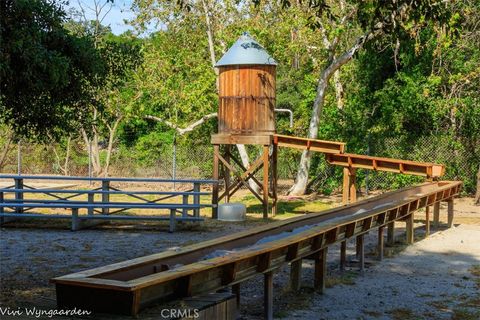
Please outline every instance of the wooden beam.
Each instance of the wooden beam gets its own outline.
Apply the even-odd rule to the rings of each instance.
[[[427,238],[430,234],[430,206],[427,205],[425,209],[426,214],[425,231],[425,235]]]
[[[340,270],[344,271],[346,267],[346,240],[341,242],[340,255]]]
[[[275,134],[274,137],[274,143],[278,144],[278,146],[299,149],[303,150],[307,150],[329,154],[333,154],[344,153],[345,143],[340,142],[320,140],[316,139],[304,138],[282,135],[279,135]]]
[[[231,292],[232,290],[232,295],[233,293],[236,297],[236,303],[238,311],[240,308],[241,294],[240,283],[238,283],[233,285],[232,284]]]
[[[263,217],[264,219],[268,219],[269,191],[269,145],[264,145],[263,150]]]
[[[272,153],[271,161],[272,181],[272,196],[273,200],[272,207],[272,216],[276,216],[277,213],[278,201],[277,189],[278,185],[278,174],[277,170],[278,154],[278,148],[276,144],[275,144],[271,147],[273,148]]]
[[[433,208],[433,225],[435,229],[438,229],[439,225],[440,215],[440,202],[435,202]]]
[[[450,229],[453,225],[454,211],[454,202],[453,198],[451,198],[447,201],[447,206],[448,222],[448,226]]]
[[[264,318],[267,320],[273,320],[273,272],[271,271],[264,274]]]
[[[357,252],[359,263],[359,268],[360,272],[364,272],[365,268],[365,253],[364,238],[364,234],[363,234],[356,236],[357,248]]]
[[[297,259],[299,260],[292,261],[290,264],[290,289],[293,291],[297,291],[300,289],[301,283],[302,263],[302,259]]]
[[[229,192],[230,186],[230,171],[228,167],[225,167],[224,171],[225,191],[226,197],[225,195],[225,200],[227,203],[230,202],[230,196]],[[225,159],[230,165],[230,145],[226,145],[225,148]]]
[[[378,256],[378,260],[382,261],[384,256],[384,226],[382,226],[378,228],[378,242],[377,246]]]
[[[347,205],[349,203],[350,181],[349,169],[347,168],[343,168],[343,179],[342,198],[342,203],[343,205]]]
[[[411,214],[407,216],[406,221],[406,240],[407,244],[413,244],[414,242],[414,215],[413,213],[409,213]]]
[[[430,177],[429,175],[434,178],[442,176],[444,173],[444,166],[439,164],[419,162],[398,159],[378,157],[354,154],[342,153],[340,154],[329,154],[326,158],[330,164],[346,167],[367,169],[371,170],[391,172]]]
[[[387,245],[392,246],[395,244],[395,221],[393,221],[387,224]]]
[[[326,285],[327,265],[327,257],[328,247],[324,248],[314,255],[314,265],[315,263],[314,272],[314,287],[317,292],[321,294],[325,292]]]
[[[217,205],[212,207],[212,218],[217,220],[218,216],[218,204],[219,188],[218,183],[214,183],[212,189],[212,203]],[[213,170],[213,180],[214,180],[218,181],[219,177],[219,161],[218,157],[219,151],[219,145],[213,145],[214,149]]]

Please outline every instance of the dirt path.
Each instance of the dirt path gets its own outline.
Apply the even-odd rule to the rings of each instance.
[[[416,216],[416,243],[408,248],[401,244],[389,251],[402,251],[381,262],[375,261],[376,233],[372,232],[366,238],[367,260],[366,274],[359,275],[354,260],[350,264],[350,269],[343,273],[338,272],[339,249],[336,245],[329,249],[328,260],[329,274],[326,293],[322,296],[312,290],[313,266],[310,261],[305,261],[302,281],[302,290],[298,292],[288,292],[289,266],[284,267],[274,274],[275,318],[300,319],[480,319],[480,207],[473,206],[470,197],[455,200],[455,228],[435,232],[428,239],[423,239],[424,214],[420,211]],[[156,229],[120,228],[84,230],[73,233],[64,229],[58,230],[44,226],[31,229],[0,228],[0,306],[53,308],[55,304],[54,287],[47,281],[52,277],[112,263],[161,251],[174,246],[182,246],[253,227],[257,223],[231,224],[209,221],[208,227],[186,230],[171,234]],[[263,277],[257,277],[242,284],[241,295],[242,304],[241,319],[262,319]],[[158,319],[158,308],[151,308],[140,314],[139,319]],[[404,237],[403,223],[398,223],[397,238],[401,242]],[[347,254],[353,260],[355,247],[354,242],[350,240]],[[442,221],[444,217],[445,208],[442,208]],[[110,314],[102,319],[112,319]]]
[[[398,255],[368,268],[364,274],[355,277],[353,286],[341,284],[327,290],[324,295],[314,294],[308,308],[292,311],[285,315],[284,319],[449,319],[480,319],[480,254],[480,225],[459,225],[454,228],[439,232],[408,247]]]

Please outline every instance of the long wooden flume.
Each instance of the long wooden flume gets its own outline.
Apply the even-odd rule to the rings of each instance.
[[[269,275],[283,265],[304,258],[313,258],[318,269],[315,274],[322,279],[315,279],[316,287],[321,290],[325,274],[321,272],[326,260],[322,258],[326,249],[332,244],[363,235],[371,230],[391,225],[400,220],[407,220],[407,240],[413,242],[413,223],[409,223],[413,218],[413,213],[418,209],[436,205],[442,201],[452,202],[454,197],[460,193],[461,182],[432,182],[401,190],[388,193],[350,205],[277,222],[235,234],[185,247],[72,274],[52,279],[57,291],[57,302],[59,307],[75,307],[100,312],[130,314],[134,315],[144,308],[155,303],[162,303],[217,290],[238,284],[256,275],[263,274]],[[453,222],[453,204],[448,213],[448,224]],[[216,250],[228,250],[232,253],[215,256]]]

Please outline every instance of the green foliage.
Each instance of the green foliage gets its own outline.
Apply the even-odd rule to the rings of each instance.
[[[8,0],[2,2],[0,6],[1,41],[0,50],[0,122],[10,125],[17,135],[47,140],[47,135],[57,137],[76,128],[89,120],[87,104],[94,98],[90,87],[100,84],[102,77],[104,66],[90,38],[73,36],[63,26],[65,15],[61,3],[49,0]]]

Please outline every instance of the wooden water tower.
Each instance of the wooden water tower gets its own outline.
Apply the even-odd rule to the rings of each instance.
[[[263,204],[263,212],[264,218],[268,218],[268,211],[269,199],[272,198],[272,213],[275,214],[277,205],[276,176],[277,148],[273,143],[273,136],[275,130],[276,68],[277,64],[261,45],[252,38],[245,32],[215,65],[219,70],[219,90],[218,133],[211,136],[211,141],[214,146],[214,169],[213,178],[218,179],[222,171],[225,182],[225,190],[219,195],[218,187],[213,190],[213,196],[216,203],[224,198],[228,202],[231,196],[243,186],[247,187]],[[263,145],[263,151],[259,158],[252,162],[249,168],[245,168],[240,160],[231,153],[231,146],[236,144]],[[255,175],[263,167],[263,182],[258,181]],[[249,186],[249,179],[259,186],[261,193]],[[230,181],[231,174],[235,176],[234,181]]]

